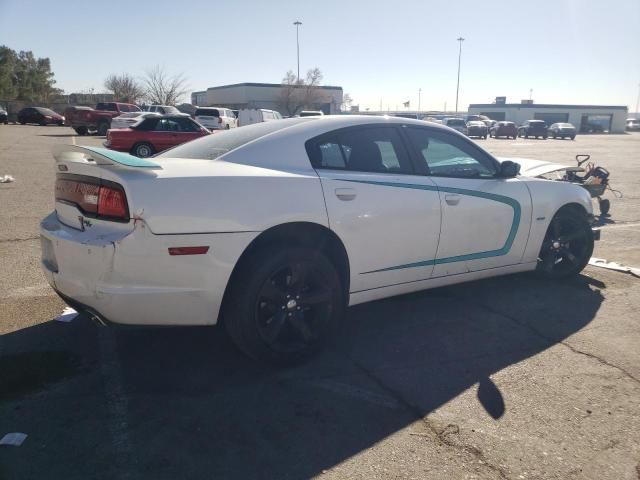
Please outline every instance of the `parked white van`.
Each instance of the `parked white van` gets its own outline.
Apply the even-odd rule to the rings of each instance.
[[[281,120],[283,117],[278,111],[265,109],[243,109],[238,112],[238,126],[244,126],[252,124],[277,120]]]

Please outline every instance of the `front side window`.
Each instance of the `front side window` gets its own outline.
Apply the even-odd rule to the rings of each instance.
[[[481,151],[476,149],[465,141],[449,135],[418,128],[408,128],[407,132],[410,140],[419,156],[418,160],[424,163],[431,175],[436,176],[466,178],[491,178],[496,176],[497,169],[492,159]]]
[[[174,119],[174,121],[178,123],[180,127],[180,130],[184,132],[195,132],[200,131],[200,127],[194,122],[190,119],[185,117],[186,118],[182,118]]]
[[[346,129],[323,136],[321,140],[307,142],[307,150],[314,168],[341,169],[356,171],[382,173],[412,173],[409,159],[399,134],[394,127],[369,127],[365,128]]]

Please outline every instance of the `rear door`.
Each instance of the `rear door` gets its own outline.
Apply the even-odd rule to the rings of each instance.
[[[468,139],[449,132],[413,126],[405,129],[412,145],[417,167],[431,178],[438,188],[442,210],[442,221],[440,239],[433,273],[434,277],[457,274],[517,264],[521,262],[528,238],[531,219],[531,197],[525,183],[516,178],[499,178],[499,163]]]
[[[430,278],[437,249],[440,227],[440,202],[436,186],[428,176],[415,175],[405,142],[402,137],[399,125],[376,125],[342,128],[306,142],[307,151],[321,179],[331,229],[343,240],[350,260],[351,293]]]

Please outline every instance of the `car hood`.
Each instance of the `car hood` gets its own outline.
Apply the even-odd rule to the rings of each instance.
[[[551,173],[565,170],[572,167],[567,165],[538,160],[522,158],[512,158],[498,157],[498,161],[502,162],[507,160],[515,162],[521,165],[520,174],[524,176],[537,177]]]

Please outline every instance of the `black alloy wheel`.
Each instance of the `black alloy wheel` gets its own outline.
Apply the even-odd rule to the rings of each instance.
[[[584,214],[569,210],[565,210],[557,213],[552,220],[546,234],[540,252],[538,270],[549,278],[564,278],[576,275],[584,269],[590,259],[594,246],[593,232]]]
[[[304,247],[281,247],[262,251],[243,264],[242,271],[232,280],[223,311],[224,322],[230,336],[241,350],[252,358],[274,364],[283,365],[299,363],[317,352],[338,330],[346,304],[346,297],[342,283],[336,269],[326,256],[318,250]]]

